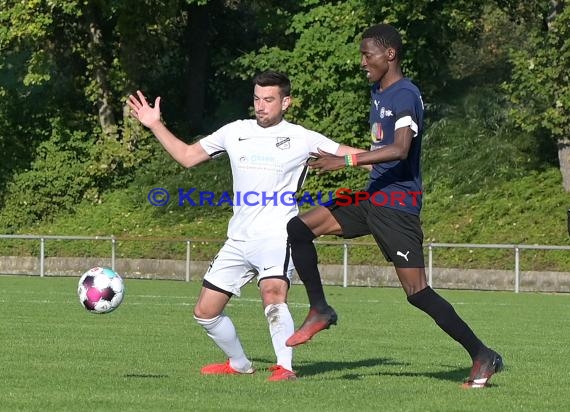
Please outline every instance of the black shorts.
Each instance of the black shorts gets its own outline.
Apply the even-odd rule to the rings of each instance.
[[[419,216],[387,207],[373,205],[369,200],[361,201],[357,204],[353,201],[348,206],[342,206],[334,204],[328,207],[332,214],[339,223],[343,232],[343,237],[349,239],[372,234],[387,261],[392,262],[396,268],[412,268],[425,267],[423,251],[423,233]]]

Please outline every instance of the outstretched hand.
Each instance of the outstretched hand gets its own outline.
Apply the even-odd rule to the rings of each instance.
[[[127,103],[131,109],[130,114],[142,124],[150,129],[154,125],[160,122],[160,97],[155,98],[154,107],[150,106],[141,91],[136,91],[138,98],[132,95],[129,95]]]
[[[310,155],[313,159],[308,162],[309,167],[312,169],[316,169],[318,173],[336,170],[341,169],[345,167],[345,162],[343,156],[337,156],[331,153],[326,152],[319,149],[317,153],[311,152]]]

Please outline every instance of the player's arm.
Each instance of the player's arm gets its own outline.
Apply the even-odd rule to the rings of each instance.
[[[344,145],[341,144],[338,149],[335,153],[335,155],[339,156],[343,156],[347,154],[354,154],[366,152],[368,151],[364,149],[355,148],[350,146]]]
[[[356,156],[353,160],[357,166],[366,166],[370,168],[372,164],[406,159],[409,151],[414,134],[413,130],[409,127],[402,127],[395,130],[394,141],[392,144],[384,146],[373,151],[362,151],[354,153],[344,153]],[[310,163],[310,167],[322,171],[330,171],[340,169],[347,166],[345,156],[339,154],[340,147],[336,154],[327,153],[319,150],[319,153],[310,153],[315,159]]]
[[[338,149],[335,154],[336,156],[340,156],[344,158],[345,155],[349,154],[349,155],[353,154],[366,153],[369,151],[367,150],[353,147],[345,145],[340,145]],[[368,164],[359,165],[361,164],[357,165],[362,167],[368,170],[372,170],[372,166]]]
[[[402,127],[395,130],[394,141],[392,144],[384,146],[378,149],[357,155],[356,159],[357,161],[357,165],[369,165],[377,163],[389,162],[399,160],[404,160],[407,158],[414,134],[413,130],[409,127]]]
[[[127,103],[131,109],[130,114],[153,133],[167,152],[180,164],[185,167],[190,168],[211,158],[199,143],[187,144],[175,136],[162,122],[160,116],[160,97],[157,97],[153,107],[150,106],[141,91],[137,91],[137,97],[130,95],[127,101]]]

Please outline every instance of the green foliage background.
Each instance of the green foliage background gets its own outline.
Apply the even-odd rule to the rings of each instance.
[[[170,159],[150,133],[129,118],[124,101],[137,88],[151,99],[161,94],[164,122],[185,141],[192,142],[232,119],[250,116],[252,74],[268,68],[279,68],[292,77],[294,101],[287,118],[321,132],[342,143],[365,148],[369,145],[367,120],[368,86],[360,70],[359,35],[370,24],[383,21],[396,25],[403,33],[407,52],[403,64],[406,73],[423,89],[426,106],[426,128],[423,158],[425,205],[422,217],[427,241],[444,242],[568,244],[565,218],[569,200],[561,178],[558,148],[569,136],[568,89],[568,8],[563,6],[547,25],[548,5],[542,1],[462,0],[398,2],[373,0],[275,2],[269,1],[178,0],[134,2],[0,1],[0,233],[18,233],[113,235],[140,239],[149,237],[205,239],[196,245],[195,258],[210,259],[224,237],[231,210],[227,207],[151,207],[145,197],[150,189],[161,186],[175,194],[178,188],[196,188],[220,193],[232,189],[227,160],[220,159],[186,171]],[[362,170],[349,169],[307,179],[306,189],[312,191],[364,186],[367,176]],[[464,252],[448,252],[441,263],[451,265],[509,266],[512,257],[485,251],[465,257]],[[162,246],[126,241],[120,243],[121,254],[132,256],[179,256],[181,249],[174,243]],[[108,254],[107,246],[63,242],[48,246],[48,254]],[[526,267],[567,270],[568,260],[563,253],[535,253]],[[26,242],[2,241],[1,253],[37,253],[37,246]],[[374,262],[378,256],[360,246],[350,250],[354,262]],[[321,253],[322,261],[334,261],[338,257],[327,249]]]

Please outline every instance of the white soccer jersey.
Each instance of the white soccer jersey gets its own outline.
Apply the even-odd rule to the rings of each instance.
[[[286,236],[286,223],[299,213],[293,193],[298,192],[304,180],[306,173],[305,165],[310,152],[317,152],[318,148],[330,153],[336,153],[340,145],[321,134],[283,120],[277,125],[266,128],[260,127],[254,119],[233,121],[212,134],[200,140],[200,144],[211,157],[226,152],[230,159],[233,177],[233,215],[229,223],[227,234],[228,238],[238,240],[253,240]]]

